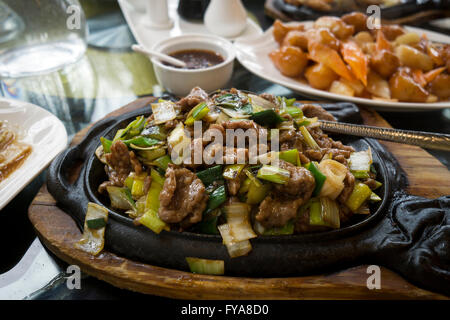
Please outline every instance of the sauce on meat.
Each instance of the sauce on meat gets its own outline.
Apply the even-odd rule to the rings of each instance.
[[[0,122],[0,183],[4,180],[23,163],[26,158],[28,157],[32,150],[31,146],[27,144],[17,141],[17,135],[12,131],[8,129],[4,123]]]
[[[202,69],[214,66],[223,62],[224,58],[219,54],[213,51],[208,50],[192,49],[187,50],[183,50],[170,53],[169,55],[186,63],[187,65],[186,69]],[[168,63],[164,62],[164,64],[172,67],[179,68]]]

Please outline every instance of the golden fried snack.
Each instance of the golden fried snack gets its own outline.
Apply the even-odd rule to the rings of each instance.
[[[379,50],[375,55],[371,56],[370,61],[370,67],[379,74],[383,77],[386,78],[390,77],[398,68],[400,64],[397,56],[391,52],[387,50]]]
[[[317,63],[307,68],[305,72],[305,76],[309,83],[312,87],[317,89],[326,90],[329,88],[333,81],[337,80],[339,77],[334,71],[323,64]]]
[[[308,60],[307,56],[300,48],[291,46],[285,46],[274,51],[269,54],[269,56],[278,70],[284,75],[290,77],[295,77],[299,76],[302,72],[306,65]]]
[[[346,24],[351,25],[354,27],[356,33],[363,31],[367,31],[368,30],[367,25],[367,16],[364,14],[360,12],[353,12],[342,16],[341,18]]]
[[[285,37],[288,33],[290,31],[295,30],[300,31],[304,31],[305,29],[304,25],[299,23],[297,24],[286,25],[281,22],[281,21],[277,19],[274,23],[273,26],[273,35],[275,40],[280,44],[282,43]]]
[[[437,96],[442,99],[446,99],[450,98],[450,75],[448,74],[440,74],[429,84],[429,88],[431,92],[431,93]]]
[[[346,39],[354,34],[355,30],[354,26],[346,24],[344,21],[339,18],[335,17],[328,16],[324,16],[317,19],[314,23],[314,28],[325,28],[330,30],[338,39],[342,40]]]
[[[389,79],[389,85],[391,93],[391,97],[402,101],[413,102],[426,102],[429,94],[417,83],[411,77],[407,68],[401,68]]]

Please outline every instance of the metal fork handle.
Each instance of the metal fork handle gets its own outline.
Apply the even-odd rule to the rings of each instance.
[[[399,143],[414,145],[429,149],[434,149],[439,150],[450,151],[450,135],[444,134],[405,130],[369,126],[335,122],[331,121],[319,120],[320,126],[322,130],[335,133],[352,135],[356,136],[367,137],[383,140],[391,141]]]

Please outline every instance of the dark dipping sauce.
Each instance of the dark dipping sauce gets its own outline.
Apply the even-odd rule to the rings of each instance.
[[[224,58],[219,54],[213,51],[208,50],[192,49],[182,50],[171,53],[169,55],[180,60],[181,60],[188,65],[182,69],[201,69],[208,68],[221,63],[224,61]],[[180,68],[164,61],[163,64],[176,68]]]

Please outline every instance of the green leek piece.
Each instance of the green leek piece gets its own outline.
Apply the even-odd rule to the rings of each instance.
[[[336,228],[340,228],[340,224],[339,207],[337,203],[333,200],[330,199],[326,197],[322,197],[319,199],[321,206],[321,215],[322,219],[329,227]]]
[[[245,166],[245,164],[232,164],[226,166],[223,172],[223,176],[225,179],[232,180],[238,177],[242,171]]]
[[[131,209],[136,210],[136,205],[128,188],[125,188],[113,186],[109,186],[106,188],[110,198],[111,202],[111,206],[114,208],[126,210],[130,210]]]
[[[219,232],[217,228],[217,225],[218,219],[220,215],[220,209],[216,209],[211,212],[206,213],[203,213],[203,216],[201,221],[195,225],[195,231],[196,229],[199,233],[208,234],[219,234]]]
[[[291,117],[295,119],[297,118],[301,118],[303,117],[303,113],[301,109],[298,107],[293,106],[291,107],[289,106],[285,108],[286,113],[288,113]]]
[[[208,203],[207,202],[206,212],[210,212],[214,210],[224,203],[226,201],[227,197],[227,193],[224,185],[222,185],[215,189],[209,196]]]
[[[304,138],[307,145],[311,148],[316,150],[320,150],[320,148],[305,126],[301,126],[299,129]]]
[[[106,226],[106,222],[104,218],[102,217],[98,218],[97,218],[86,220],[86,223],[89,229],[98,229],[102,228]]]
[[[211,275],[223,275],[225,269],[223,260],[215,260],[203,259],[191,257],[186,257],[186,260],[192,273]]]
[[[286,107],[290,107],[293,106],[296,100],[296,98],[291,98],[289,99],[285,97],[282,98],[284,99],[282,99],[285,104]],[[298,109],[302,110],[299,108],[298,108]]]
[[[264,184],[261,183],[261,186],[258,186],[251,182],[248,189],[246,203],[247,203],[251,205],[258,204],[263,201],[269,192],[271,188],[271,184],[268,183]]]
[[[275,227],[264,231],[263,234],[264,235],[290,235],[294,233],[294,224],[292,220],[290,221],[289,221],[282,227]]]
[[[279,153],[279,157],[280,159],[290,163],[297,166],[301,166],[301,164],[298,150],[296,149],[292,149],[290,150],[282,151]]]
[[[317,117],[309,118],[305,117],[301,117],[297,119],[296,118],[295,124],[296,122],[297,127],[305,126],[309,126],[309,125],[318,121],[318,119]]]
[[[159,197],[160,193],[161,192],[163,187],[161,184],[157,183],[154,181],[152,181],[149,190],[147,194],[145,208],[146,211],[151,209],[157,212],[159,211],[160,203]]]
[[[132,145],[139,147],[150,147],[160,143],[160,141],[155,139],[148,138],[140,136],[127,140],[122,141],[129,147]]]
[[[146,176],[147,178],[147,173],[145,172],[140,175],[134,175],[133,180],[132,188],[131,189],[131,194],[134,199],[137,199],[143,196],[144,196],[144,183]]]
[[[155,148],[157,149],[147,150],[139,150],[138,152],[139,156],[143,158],[145,161],[150,162],[156,159],[165,155],[166,154],[166,150],[163,148]]]
[[[377,181],[375,181],[375,186],[374,190],[375,190],[382,186],[383,184],[381,182]]]
[[[164,156],[158,158],[153,161],[154,164],[158,167],[164,170],[167,170],[168,166],[169,163],[173,163],[168,155],[164,155]]]
[[[377,202],[382,201],[381,197],[379,197],[376,193],[372,192],[369,198],[369,200],[373,202]]]
[[[110,153],[111,151],[112,141],[107,139],[103,137],[101,137],[100,140],[103,148],[103,152],[106,153]]]
[[[113,142],[117,141],[118,140],[124,140],[128,138],[129,139],[139,134],[142,130],[145,124],[145,120],[144,116],[140,116],[130,123],[128,125],[126,128],[118,130],[113,140]]]
[[[252,180],[251,179],[247,177],[243,182],[241,185],[239,190],[239,194],[245,194],[247,193],[249,189],[251,184],[252,184]]]
[[[161,141],[165,141],[167,137],[167,133],[163,127],[162,126],[158,126],[154,125],[156,126],[151,126],[143,129],[143,130],[141,133],[142,136],[149,138],[156,139]]]
[[[279,184],[286,184],[289,180],[290,176],[290,172],[287,170],[277,167],[269,165],[263,165],[258,171],[257,178]]]
[[[213,182],[223,180],[222,175],[222,165],[216,165],[218,166],[211,167],[202,171],[196,173],[197,177],[202,181],[205,186],[207,186],[213,183]]]
[[[140,217],[138,221],[143,225],[150,229],[157,234],[159,234],[162,230],[166,228],[166,223],[161,220],[158,215],[157,211],[150,209],[149,209]]]
[[[200,120],[209,113],[210,110],[206,102],[201,102],[196,106],[192,109],[188,116],[186,121],[185,122],[186,125],[193,126],[194,122]]]
[[[323,226],[327,224],[322,220],[321,210],[321,205],[319,199],[315,198],[310,200],[309,207],[309,224],[312,225],[319,226]]]
[[[369,173],[367,171],[359,170],[355,170],[350,172],[354,175],[355,178],[360,179],[365,179],[370,178]]]
[[[279,123],[280,123],[286,120],[285,119],[281,117],[278,113],[271,109],[267,109],[269,110],[260,111],[262,112],[253,113],[250,118],[251,119],[255,122],[263,126],[270,127],[274,127]]]
[[[130,190],[132,189],[134,178],[133,180],[134,173],[130,173],[130,174],[126,179],[124,183],[125,187]]]
[[[143,116],[139,116],[130,127],[130,129],[128,133],[128,137],[133,137],[139,135],[144,128],[145,124],[145,117]]]
[[[325,182],[326,178],[326,176],[319,170],[317,162],[310,162],[305,165],[305,166],[312,174],[315,180],[315,188],[313,192],[313,196],[318,196]]]
[[[366,184],[362,183],[356,183],[352,192],[347,200],[345,204],[352,212],[356,213],[361,206],[370,196],[372,192],[371,190]]]
[[[154,182],[160,184],[161,186],[164,185],[165,178],[163,177],[165,176],[160,175],[156,170],[152,168],[151,171],[152,184]]]
[[[244,172],[247,176],[252,182],[253,183],[257,186],[260,187],[262,184],[254,175],[249,169],[252,169],[250,168],[248,169],[244,169]]]

